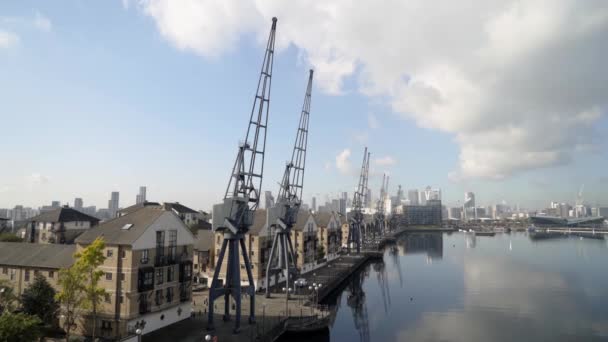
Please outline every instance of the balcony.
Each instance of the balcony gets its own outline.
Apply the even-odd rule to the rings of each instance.
[[[151,309],[152,305],[147,300],[145,301],[140,301],[139,308],[139,314],[145,314],[151,312]]]
[[[166,266],[168,263],[167,257],[163,255],[157,255],[155,258],[155,267],[159,267]]]
[[[185,302],[191,300],[191,284],[189,283],[185,283],[180,286],[180,302]]]

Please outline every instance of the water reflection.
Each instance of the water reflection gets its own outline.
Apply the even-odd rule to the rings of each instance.
[[[347,303],[351,310],[353,317],[355,327],[359,334],[359,341],[363,342],[367,342],[370,340],[369,325],[365,293],[363,290],[363,280],[369,275],[368,273],[369,267],[366,267],[364,271],[356,273],[352,278],[348,286],[348,290]]]
[[[476,240],[476,235],[473,233],[466,233],[464,234],[465,238],[466,246],[469,250],[476,247],[477,238]]]
[[[397,244],[403,248],[402,254],[407,254],[426,253],[427,257],[440,259],[443,258],[443,233],[412,233],[403,235],[397,240]]]
[[[608,256],[608,249],[602,240],[572,238],[548,239],[539,245],[526,234],[500,234],[483,240],[483,246],[478,246],[474,235],[458,233],[451,235],[424,233],[403,235],[393,246],[387,247],[383,263],[370,265],[355,275],[335,299],[336,312],[330,331],[332,341],[535,341],[543,340],[560,341],[574,340],[587,341],[608,339],[608,273],[603,262]],[[430,265],[419,257],[422,254],[442,261]]]

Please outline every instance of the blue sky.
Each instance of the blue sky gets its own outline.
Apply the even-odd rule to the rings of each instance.
[[[0,208],[17,205],[40,206],[55,200],[72,203],[75,197],[83,197],[86,205],[106,206],[110,191],[121,191],[121,207],[133,204],[138,185],[147,185],[149,200],[178,201],[196,208],[208,209],[223,196],[236,151],[237,142],[243,138],[263,55],[263,43],[255,30],[241,33],[235,43],[210,57],[190,49],[180,48],[160,32],[155,18],[136,5],[126,7],[119,1],[88,2],[66,1],[57,6],[40,0],[0,3],[0,32],[8,32],[18,38],[0,48],[0,114],[3,169],[0,173]],[[362,61],[357,71],[343,78],[339,94],[316,84],[313,90],[305,190],[305,202],[314,194],[321,198],[354,188],[364,146],[369,146],[373,160],[389,158],[392,162],[372,163],[373,178],[369,183],[376,193],[384,171],[391,174],[391,193],[399,183],[406,189],[429,185],[442,188],[445,202],[455,205],[467,190],[476,192],[478,201],[485,204],[503,200],[528,206],[541,206],[551,200],[572,201],[582,183],[586,183],[585,198],[590,202],[608,205],[607,144],[605,134],[598,134],[593,148],[568,154],[571,160],[518,170],[500,180],[476,177],[454,180],[447,175],[458,168],[462,144],[456,132],[423,124],[415,117],[409,117],[384,95],[373,95],[362,90],[359,74],[366,67]],[[275,59],[263,190],[276,192],[285,161],[289,158],[305,89],[308,69],[316,64],[304,54],[305,49],[292,41],[280,47]],[[593,130],[608,132],[604,106],[600,108],[601,116],[593,122]],[[336,157],[346,149],[351,150],[350,165],[336,165]],[[278,37],[282,28],[279,20]]]

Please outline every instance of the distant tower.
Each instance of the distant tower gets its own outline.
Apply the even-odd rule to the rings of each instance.
[[[146,186],[140,186],[138,195],[136,195],[136,204],[138,204],[146,202],[146,194],[147,190]]]
[[[112,218],[116,217],[116,215],[119,209],[119,192],[112,192],[111,194],[111,198],[108,203],[108,210],[110,214],[111,218]]]
[[[74,209],[81,210],[83,207],[83,199],[81,198],[75,198],[74,203]]]
[[[476,212],[475,207],[476,209],[475,200],[475,196],[473,192],[466,192],[465,195],[463,207],[464,218],[468,220],[471,219],[475,219],[476,217]]]
[[[275,202],[275,200],[273,196],[271,191],[265,191],[265,208],[268,209],[273,207]]]
[[[312,200],[312,210],[316,212],[317,210],[316,196],[315,198],[313,195]]]

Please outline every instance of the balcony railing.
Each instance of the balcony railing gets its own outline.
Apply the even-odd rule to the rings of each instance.
[[[167,266],[167,257],[163,255],[157,255],[155,258],[155,267]]]

